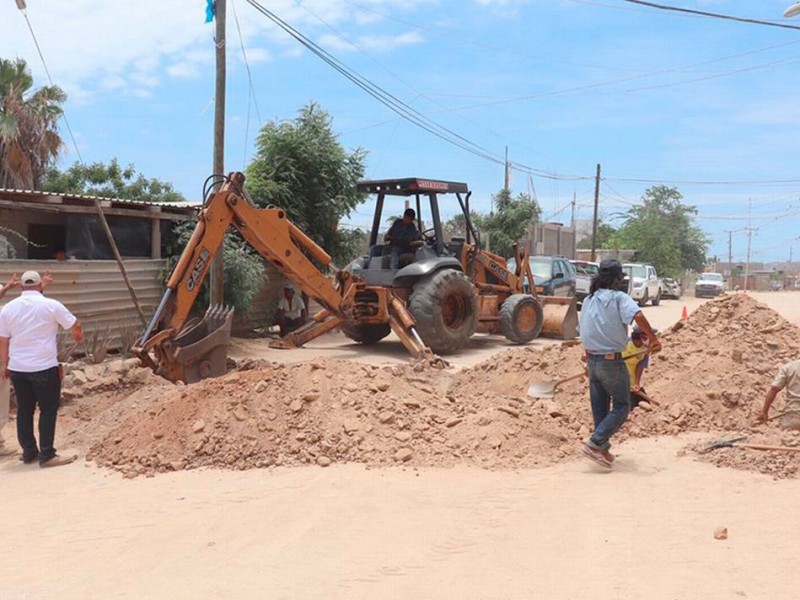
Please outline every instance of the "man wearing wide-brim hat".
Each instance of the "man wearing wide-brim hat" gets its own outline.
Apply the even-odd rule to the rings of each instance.
[[[599,274],[592,279],[589,295],[583,302],[580,321],[580,338],[585,351],[589,381],[590,400],[595,430],[581,450],[585,456],[602,467],[611,468],[614,457],[610,452],[610,438],[622,427],[631,409],[630,376],[622,355],[628,343],[627,327],[635,321],[649,341],[648,348],[651,353],[661,351],[661,345],[646,318],[638,306],[628,294],[619,289],[625,277],[620,262],[613,260],[603,260],[599,266]]]
[[[74,457],[63,458],[57,455],[54,443],[57,416],[60,403],[61,383],[57,353],[57,336],[59,328],[70,330],[73,340],[80,342],[83,338],[81,326],[76,317],[61,303],[43,295],[43,280],[37,271],[26,271],[20,278],[21,295],[7,304],[0,311],[0,362],[6,365],[0,377],[11,380],[17,396],[17,433],[22,452],[22,459],[26,464],[38,461],[41,467],[59,466],[73,461]],[[34,415],[37,405],[39,409],[38,443],[34,432]]]

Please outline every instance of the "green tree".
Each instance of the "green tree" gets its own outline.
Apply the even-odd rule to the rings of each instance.
[[[540,219],[541,210],[537,201],[526,193],[520,193],[515,199],[509,190],[503,189],[492,196],[493,211],[487,215],[476,214],[474,220],[477,227],[483,234],[488,234],[490,247],[492,252],[505,257],[513,255],[513,245],[523,238],[528,228]]]
[[[599,218],[597,228],[597,237],[596,248],[601,248],[605,246],[613,236],[616,230],[611,224],[605,222]],[[592,235],[590,234],[577,243],[576,247],[582,249],[590,249],[592,246]]]
[[[57,86],[45,86],[33,91],[33,78],[25,61],[19,58],[14,60],[0,59],[0,187],[13,187],[25,189],[39,189],[48,166],[55,160],[63,144],[57,128],[58,120],[62,114],[62,105],[66,100],[66,94]]]
[[[107,164],[99,162],[86,165],[77,162],[64,172],[54,166],[48,169],[42,188],[45,191],[72,194],[85,194],[115,198],[156,202],[181,202],[187,199],[169,183],[154,179],[148,179],[141,174],[137,174],[135,167],[131,164],[125,167],[121,166],[115,157]]]
[[[257,137],[255,157],[247,169],[247,189],[252,199],[260,206],[275,205],[283,207],[292,221],[330,254],[338,264],[345,264],[349,250],[347,236],[337,228],[340,219],[348,215],[365,197],[356,191],[356,182],[364,176],[365,151],[359,149],[349,152],[343,148],[332,131],[332,119],[326,111],[313,103],[300,109],[298,116],[294,120],[267,123]]]
[[[606,247],[627,248],[636,250],[635,261],[653,264],[662,276],[680,277],[685,269],[702,270],[709,241],[705,233],[692,222],[692,216],[697,213],[696,207],[681,203],[683,197],[676,188],[661,185],[652,187],[646,190],[641,198],[642,204],[631,207],[624,215],[624,221],[622,225],[606,244]]]

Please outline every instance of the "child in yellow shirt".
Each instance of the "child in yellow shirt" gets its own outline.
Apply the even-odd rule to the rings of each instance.
[[[629,372],[631,389],[631,408],[635,408],[642,401],[653,403],[652,399],[648,396],[641,384],[641,378],[644,371],[649,366],[649,354],[647,353],[648,345],[647,337],[638,326],[633,329],[630,340],[622,353],[622,357],[625,362]],[[657,333],[657,329],[653,329],[653,333]]]

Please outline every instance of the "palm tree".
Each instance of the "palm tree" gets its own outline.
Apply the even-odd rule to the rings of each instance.
[[[33,78],[25,61],[18,58],[14,60],[0,59],[0,188],[39,189],[48,166],[52,164],[63,144],[57,128],[57,122],[63,112],[61,105],[66,101],[66,95],[58,86],[45,86],[33,91]]]

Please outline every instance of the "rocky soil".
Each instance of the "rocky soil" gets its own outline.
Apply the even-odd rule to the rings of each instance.
[[[188,386],[168,384],[129,362],[106,372],[72,372],[67,380],[65,416],[69,441],[90,449],[87,457],[130,476],[209,466],[233,469],[350,462],[378,465],[446,466],[467,463],[491,469],[542,466],[575,456],[580,443],[590,434],[591,419],[585,378],[562,385],[553,400],[530,399],[525,392],[533,381],[562,378],[582,370],[580,346],[512,349],[472,368],[457,372],[426,369],[417,366],[373,367],[340,360],[326,360],[291,366],[250,361],[223,377]],[[643,384],[660,405],[636,409],[617,440],[694,431],[709,432],[709,440],[750,434],[749,441],[796,446],[800,438],[771,426],[751,428],[765,393],[779,365],[798,356],[798,330],[773,311],[742,294],[724,296],[699,308],[691,317],[662,334],[664,351],[652,359]],[[686,452],[719,465],[760,471],[778,477],[795,476],[800,465],[800,456],[735,448],[699,454],[691,447]]]

